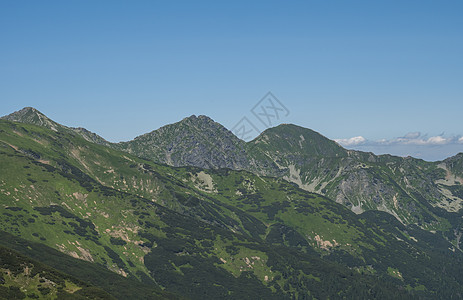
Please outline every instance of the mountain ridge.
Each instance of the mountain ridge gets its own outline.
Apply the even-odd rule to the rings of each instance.
[[[110,143],[100,136],[84,128],[80,127],[75,128],[66,126],[58,123],[54,121],[49,118],[44,114],[38,110],[32,107],[24,107],[24,108],[7,115],[0,117],[0,119],[19,122],[41,126],[57,131],[73,132],[81,136],[87,140],[95,143],[105,145],[109,145]]]
[[[250,142],[244,142],[223,126],[205,115],[193,115],[140,136],[130,141],[117,143],[99,142],[89,137],[89,133],[82,129],[68,128],[50,120],[56,126],[83,136],[86,140],[124,151],[149,160],[177,167],[192,166],[207,169],[216,169],[227,168],[235,170],[246,170],[260,175],[281,178],[297,184],[302,189],[324,195],[358,213],[368,210],[378,210],[388,212],[404,223],[418,225],[429,230],[442,227],[442,213],[436,209],[441,208],[450,212],[455,212],[463,208],[463,194],[455,183],[444,178],[455,176],[463,166],[457,163],[462,156],[457,155],[441,162],[432,163],[413,158],[403,158],[390,155],[377,155],[370,153],[345,149],[335,142],[312,130],[291,124],[283,124],[266,130]],[[15,120],[31,123],[31,118],[15,118]],[[446,167],[450,163],[459,167]],[[38,124],[50,128],[48,123],[44,124]]]

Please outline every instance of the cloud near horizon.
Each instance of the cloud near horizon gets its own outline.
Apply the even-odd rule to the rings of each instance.
[[[412,132],[400,137],[389,139],[383,139],[375,141],[368,140],[362,136],[358,136],[346,139],[335,139],[336,142],[342,146],[346,147],[359,146],[383,146],[406,145],[425,146],[440,145],[459,144],[463,145],[463,136],[445,137],[442,133],[442,135],[428,137],[427,135],[423,135],[419,132]]]
[[[358,150],[370,152],[377,154],[388,154],[401,156],[403,157],[410,156],[430,161],[437,161],[442,160],[463,151],[463,136],[457,136],[447,137],[443,135],[431,136],[423,135],[419,132],[412,132],[400,137],[389,139],[384,139],[373,141],[367,139],[362,136],[358,136],[346,139],[334,139],[337,143],[346,148],[354,150]]]
[[[352,146],[364,144],[364,143],[368,141],[362,136],[356,136],[358,137],[354,137],[347,139],[335,139],[335,141],[339,144],[343,146]]]

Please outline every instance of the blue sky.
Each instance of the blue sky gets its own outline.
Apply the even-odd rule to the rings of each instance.
[[[193,114],[206,114],[231,129],[243,116],[258,124],[251,110],[268,91],[272,92],[289,111],[288,115],[274,122],[293,123],[313,129],[350,147],[376,151],[379,144],[385,152],[402,155],[410,154],[428,159],[435,159],[463,151],[463,144],[457,143],[463,132],[462,120],[463,102],[463,1],[174,1],[0,1],[0,114],[4,115],[26,106],[33,106],[58,122],[71,126],[82,126],[101,135],[111,141],[129,140],[138,135]],[[403,142],[400,138],[419,131],[422,142]],[[350,138],[363,137],[364,142],[352,143]],[[438,136],[448,141],[439,143]]]

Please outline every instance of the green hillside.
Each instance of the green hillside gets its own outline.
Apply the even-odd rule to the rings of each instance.
[[[37,261],[33,260],[6,247],[0,245],[0,299],[84,299],[116,299],[100,288],[92,286],[74,277],[68,275]],[[10,236],[2,234],[2,243],[7,239],[11,240]]]

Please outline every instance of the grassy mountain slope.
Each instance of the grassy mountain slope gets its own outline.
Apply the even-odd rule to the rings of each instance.
[[[21,257],[20,261],[32,261],[38,264],[42,264],[45,269],[50,269],[52,273],[58,273],[59,277],[68,278],[82,287],[86,287],[96,291],[104,296],[111,295],[111,298],[122,299],[178,299],[179,295],[174,295],[161,290],[156,286],[151,283],[144,283],[132,278],[126,278],[111,271],[102,265],[89,262],[75,258],[50,247],[42,243],[30,241],[0,230],[0,245],[7,251],[11,251]],[[100,293],[103,289],[106,293]]]
[[[0,246],[0,299],[23,299],[25,298],[34,299],[116,299],[100,288],[91,286],[80,280],[59,271],[42,263],[38,262],[4,246]],[[2,239],[11,237],[3,234]]]
[[[309,295],[320,298],[332,295],[350,295],[367,292],[364,296],[402,294],[396,286],[430,295],[456,295],[460,294],[458,266],[461,253],[452,251],[453,246],[436,234],[434,243],[443,244],[438,255],[426,240],[410,235],[405,227],[387,231],[377,222],[382,218],[359,218],[347,209],[321,196],[304,191],[283,180],[230,170],[206,170],[188,167],[174,168],[143,160],[131,155],[89,142],[74,134],[55,132],[44,127],[1,121],[0,125],[1,163],[0,193],[2,220],[0,225],[3,230],[26,239],[42,243],[75,257],[102,265],[119,274],[193,298],[226,296],[264,298]],[[438,256],[446,267],[444,272],[434,267]],[[417,268],[409,268],[418,257],[424,258]],[[415,235],[424,235],[417,228]]]

